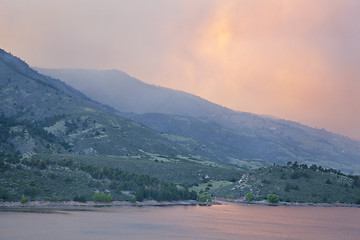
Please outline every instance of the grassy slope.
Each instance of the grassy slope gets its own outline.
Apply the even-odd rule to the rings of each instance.
[[[52,154],[50,155],[42,155],[34,156],[34,159],[49,159],[57,161],[64,159],[70,159],[76,162],[90,164],[99,167],[111,167],[138,174],[145,174],[150,175],[159,179],[169,181],[180,184],[194,184],[199,183],[203,180],[204,176],[209,176],[210,179],[219,180],[228,180],[234,178],[239,179],[245,171],[240,169],[222,165],[216,165],[212,163],[207,163],[187,158],[170,158],[159,155],[147,154],[140,156],[125,157],[117,156],[83,156],[67,154]]]
[[[0,198],[7,201],[20,200],[22,195],[28,196],[32,200],[72,200],[75,195],[83,195],[90,200],[93,193],[97,190],[102,190],[109,189],[109,184],[105,181],[94,179],[88,174],[82,171],[62,166],[55,165],[46,167],[31,166],[19,163],[4,164],[1,168],[0,180],[1,184],[0,189]],[[118,198],[120,194],[113,193]]]
[[[90,200],[94,192],[98,191],[111,193],[115,200],[128,200],[131,198],[121,191],[127,191],[132,194],[137,194],[142,189],[151,189],[155,191],[161,191],[172,186],[176,189],[185,189],[170,182],[174,182],[182,184],[185,188],[190,183],[202,181],[202,173],[205,172],[215,179],[224,177],[224,174],[232,174],[236,176],[240,174],[239,171],[227,169],[221,169],[209,166],[201,166],[204,164],[197,164],[196,166],[176,163],[169,165],[165,165],[161,162],[155,163],[151,160],[140,161],[140,165],[134,165],[134,159],[122,159],[110,157],[101,157],[81,158],[73,155],[65,157],[64,155],[51,155],[47,156],[39,156],[35,157],[31,160],[26,160],[10,162],[4,161],[0,159],[0,199],[7,201],[20,200],[22,195],[26,195],[32,200],[71,200],[76,196],[84,196],[86,200]],[[144,176],[146,166],[151,169],[150,173],[153,177]],[[184,167],[189,167],[188,171],[182,171]],[[163,174],[165,170],[171,174]],[[167,197],[162,192],[162,197]],[[181,171],[183,174],[176,174]],[[160,178],[153,178],[158,175]],[[170,159],[167,163],[172,163]]]

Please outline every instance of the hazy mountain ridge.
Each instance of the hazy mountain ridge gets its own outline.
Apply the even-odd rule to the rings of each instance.
[[[175,156],[179,154],[189,154],[187,150],[166,139],[158,133],[138,123],[113,114],[115,110],[95,102],[76,90],[58,80],[39,74],[30,68],[26,63],[2,50],[0,54],[0,111],[7,118],[12,117],[20,124],[12,126],[19,128],[19,132],[27,133],[26,121],[52,134],[56,139],[46,151],[35,147],[29,150],[29,154],[49,152],[49,150],[56,152],[63,152],[64,148],[59,147],[59,142],[66,142],[67,150],[77,154],[104,155],[140,155],[146,152]],[[31,137],[33,135],[25,135],[34,141],[34,147],[38,141]]]
[[[248,162],[252,162],[256,165],[273,162],[283,164],[290,160],[336,168],[346,172],[360,172],[360,142],[351,139],[325,130],[312,128],[296,122],[248,113],[235,111],[225,108],[196,96],[183,92],[155,86],[144,83],[122,72],[114,70],[103,71],[99,70],[67,69],[37,69],[41,72],[59,78],[98,101],[109,105],[122,112],[131,112],[136,114],[121,114],[140,122],[155,130],[168,134],[181,136],[193,140],[181,142],[188,147],[199,150],[209,157],[223,161],[236,163],[241,166],[246,166]]]
[[[297,132],[285,125],[278,129],[278,131],[271,129],[267,130],[241,131],[227,128],[217,123],[189,117],[174,115],[154,114],[127,115],[127,116],[161,132],[197,140],[197,145],[192,142],[188,142],[189,145],[202,150],[208,156],[226,162],[230,162],[243,167],[259,166],[265,164],[274,163],[283,164],[291,159],[303,162],[309,164],[317,164],[323,166],[329,166],[350,171],[356,165],[357,159],[353,154],[359,149],[351,145],[345,147],[350,153],[343,152],[344,146],[335,145],[324,138],[313,137],[305,131],[297,129]],[[284,132],[295,132],[291,135],[285,135]]]
[[[232,110],[210,102],[197,96],[184,92],[162,87],[147,84],[137,79],[132,77],[125,73],[117,70],[102,70],[66,69],[47,69],[34,67],[36,70],[43,74],[48,75],[63,81],[84,93],[93,99],[102,103],[107,104],[122,112],[143,113],[150,113],[155,112],[169,114],[174,114],[197,117],[214,116],[221,114],[225,111],[231,112]]]

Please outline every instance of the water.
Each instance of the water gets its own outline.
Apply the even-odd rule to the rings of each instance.
[[[96,209],[92,211],[69,211],[57,213],[11,212],[0,212],[0,239],[10,240],[15,239],[27,239],[33,240],[51,239],[102,240],[123,239],[205,239],[240,239],[253,240],[310,239],[323,240],[360,239],[360,208],[324,207],[278,207],[250,205],[224,204],[224,205],[207,207],[203,206],[148,207],[116,207]]]

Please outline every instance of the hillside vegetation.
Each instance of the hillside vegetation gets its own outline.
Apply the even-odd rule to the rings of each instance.
[[[346,175],[335,169],[325,169],[321,166],[311,165],[309,168],[306,164],[290,163],[284,166],[275,165],[258,168],[250,171],[242,176],[238,182],[221,188],[214,189],[212,193],[218,196],[226,197],[230,195],[238,198],[243,197],[250,191],[254,194],[255,199],[259,200],[266,199],[267,195],[271,193],[278,195],[281,201],[296,202],[314,202],[312,203],[327,202],[360,203],[360,179],[358,176]]]
[[[187,187],[179,187],[174,184],[159,180],[148,175],[139,175],[121,170],[119,168],[103,167],[97,167],[92,165],[80,163],[76,163],[71,160],[52,161],[48,160],[24,160],[20,162],[14,161],[10,163],[0,159],[0,169],[3,174],[0,175],[0,199],[8,201],[21,200],[23,196],[32,200],[67,201],[71,200],[80,201],[88,201],[92,199],[96,193],[104,193],[111,198],[109,201],[116,200],[129,200],[134,197],[138,201],[142,201],[145,199],[153,199],[159,201],[171,201],[183,199],[197,199],[196,192],[190,192]]]

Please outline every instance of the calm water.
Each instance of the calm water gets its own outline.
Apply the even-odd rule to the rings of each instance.
[[[276,207],[248,205],[227,204],[223,205],[207,207],[197,206],[155,207],[132,207],[104,208],[91,211],[74,211],[62,213],[35,213],[13,212],[0,212],[0,239],[10,240],[15,239],[32,239],[36,240],[49,239],[103,240],[114,239],[240,239],[252,240],[271,239],[310,239],[323,240],[360,239],[360,208],[291,207]]]

